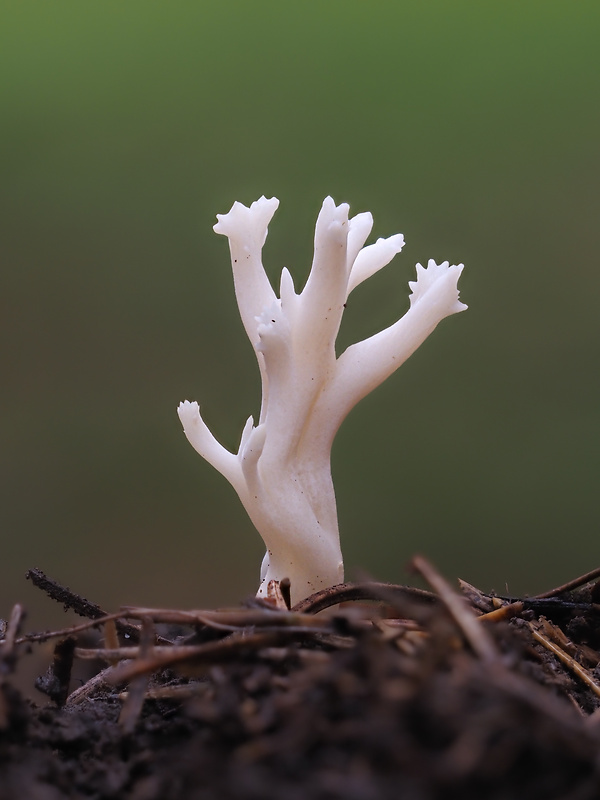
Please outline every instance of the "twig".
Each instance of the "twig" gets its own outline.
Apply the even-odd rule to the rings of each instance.
[[[583,665],[589,665],[595,667],[600,663],[600,653],[584,643],[575,643],[569,639],[563,630],[545,617],[540,617],[536,629],[546,636]]]
[[[142,674],[131,681],[127,695],[119,716],[119,724],[126,735],[133,733],[136,724],[142,709],[149,680],[149,674]],[[153,621],[149,618],[143,618],[142,623],[142,632],[139,650],[139,658],[143,660],[151,658],[155,637]]]
[[[140,658],[112,669],[108,676],[109,682],[113,684],[125,683],[141,674],[152,673],[167,668],[187,665],[186,674],[194,674],[194,669],[205,664],[237,658],[241,652],[280,644],[287,636],[298,637],[298,630],[293,628],[284,628],[275,630],[270,629],[256,633],[235,633],[222,640],[195,646],[173,646],[159,650],[155,648],[151,656],[145,659]],[[310,633],[314,634],[315,630],[311,628]]]
[[[493,601],[491,597],[464,580],[459,578],[458,581],[459,587],[461,591],[471,605],[473,607],[485,613],[489,612],[493,607]]]
[[[502,620],[506,620],[519,615],[523,611],[524,605],[524,601],[516,601],[511,603],[508,603],[492,611],[484,613],[477,618],[478,622],[497,622]]]
[[[64,605],[65,609],[70,609],[80,616],[93,620],[114,620],[119,633],[131,637],[135,642],[139,640],[140,628],[125,622],[117,616],[109,614],[98,605],[90,601],[49,577],[41,569],[33,568],[26,573],[26,578],[32,581],[35,586],[43,591],[52,599]],[[160,637],[165,644],[170,640]]]
[[[250,634],[242,630],[216,642],[201,644],[173,644],[165,646],[157,646],[152,649],[152,657],[160,659],[173,657],[177,660],[192,660],[197,656],[202,656],[206,652],[210,652],[209,645],[217,646],[229,641],[236,636],[241,638],[245,642],[250,642],[253,636],[261,634]],[[136,659],[140,657],[140,646],[125,646],[113,649],[105,648],[76,648],[75,653],[76,657],[86,660],[104,659],[109,662]],[[318,634],[322,636],[335,637],[329,629],[321,627],[297,627],[268,628],[267,631],[275,635],[313,635]],[[336,637],[345,643],[348,637]]]
[[[69,707],[79,705],[85,701],[92,693],[101,688],[112,688],[112,685],[108,683],[107,679],[109,675],[114,669],[113,667],[107,667],[99,673],[92,677],[82,686],[72,692],[67,699],[66,706]]]
[[[600,577],[600,567],[599,567],[573,580],[553,589],[541,594],[535,595],[534,599],[543,599],[552,598],[569,591],[571,591],[584,585]]]
[[[43,642],[53,638],[68,636],[91,629],[98,628],[111,619],[116,619],[122,616],[120,612],[113,614],[109,614],[105,617],[53,631],[48,631],[24,634],[24,635],[16,639],[16,644]]]
[[[499,658],[496,645],[486,629],[478,623],[478,619],[466,603],[465,599],[455,591],[440,573],[422,556],[415,556],[412,561],[412,565],[438,594],[451,616],[459,627],[475,653],[484,661],[489,662],[495,661]]]
[[[588,671],[584,668],[571,656],[556,644],[548,639],[536,630],[533,624],[529,622],[529,627],[531,631],[533,638],[541,644],[552,653],[584,682],[593,691],[596,696],[600,697],[600,686],[591,676]]]
[[[89,601],[46,575],[41,569],[33,568],[26,572],[26,579],[31,580],[34,585],[43,591],[52,599],[64,605],[65,609],[71,609],[80,616],[90,619],[97,619],[107,616],[106,612],[98,605]]]
[[[291,610],[297,612],[315,614],[327,608],[344,602],[365,600],[382,601],[382,593],[386,593],[399,599],[408,600],[413,599],[433,603],[437,601],[435,594],[415,587],[405,586],[380,582],[366,582],[362,583],[347,583],[341,584],[321,590],[296,604]]]
[[[198,681],[189,683],[154,687],[149,688],[145,695],[146,699],[162,699],[183,700],[194,696],[207,689],[207,683]]]
[[[196,626],[200,624],[218,630],[233,631],[252,626],[268,627],[266,626],[318,627],[322,626],[322,620],[316,620],[312,615],[278,609],[269,605],[268,607],[211,611],[213,610],[184,610],[162,609],[139,607],[122,607],[121,615],[127,618],[140,619],[144,617],[149,617],[157,622]]]
[[[119,647],[119,642],[116,625],[116,620],[112,619],[106,621],[103,627],[104,635],[104,644],[106,649],[117,648]]]
[[[84,660],[93,660],[102,659],[113,664],[123,660],[129,660],[137,658],[139,654],[139,646],[134,645],[115,648],[108,648],[104,647],[96,648],[75,648],[75,657]],[[156,648],[154,652],[161,654],[167,652],[171,652],[184,646],[192,651],[198,645],[174,645],[161,648]]]

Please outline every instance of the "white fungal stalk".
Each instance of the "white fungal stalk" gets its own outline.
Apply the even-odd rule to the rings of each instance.
[[[269,581],[289,578],[294,603],[320,589],[343,581],[343,566],[330,461],[333,438],[346,415],[362,398],[380,384],[406,360],[444,318],[467,308],[459,301],[457,282],[464,265],[437,264],[430,259],[427,269],[417,264],[417,278],[411,286],[410,309],[393,325],[366,340],[352,345],[336,359],[335,343],[347,297],[356,286],[390,262],[405,244],[401,233],[363,248],[374,221],[368,212],[348,219],[349,205],[336,206],[329,196],[324,202],[316,224],[314,258],[310,274],[302,292],[297,295],[289,270],[282,271],[279,299],[274,292],[262,266],[261,254],[270,222],[278,206],[278,199],[262,197],[248,208],[237,201],[227,215],[218,215],[214,231],[229,238],[236,296],[242,321],[257,357],[262,381],[262,405],[257,426],[251,416],[245,425],[237,454],[230,453],[215,439],[204,422],[196,402],[181,402],[178,411],[185,433],[193,448],[229,480],[268,548],[262,565],[259,595],[265,593]]]

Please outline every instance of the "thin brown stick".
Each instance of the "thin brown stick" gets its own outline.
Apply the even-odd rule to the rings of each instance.
[[[116,621],[114,620],[107,620],[103,627],[104,633],[104,644],[107,649],[115,648],[119,648],[119,641],[117,632]]]
[[[41,569],[33,568],[26,572],[26,579],[31,580],[35,587],[43,591],[52,599],[59,603],[64,605],[65,609],[70,609],[80,616],[90,619],[96,619],[106,616],[106,612],[101,607],[78,594],[48,576]]]
[[[119,715],[119,724],[125,734],[132,734],[141,713],[144,702],[150,674],[143,674],[131,681],[126,699]],[[151,618],[143,618],[142,623],[142,633],[139,650],[139,659],[151,659],[155,637],[154,626]]]
[[[537,624],[536,629],[545,636],[555,643],[584,666],[596,667],[600,661],[600,654],[590,646],[584,643],[574,643],[565,633],[560,627],[545,617],[540,617]]]
[[[541,644],[552,653],[584,682],[593,691],[596,696],[600,697],[600,686],[591,676],[588,671],[584,668],[571,656],[555,643],[551,641],[536,630],[533,624],[529,623],[529,625],[533,638]]]
[[[134,645],[115,648],[75,648],[75,657],[84,660],[93,660],[102,659],[111,663],[115,663],[123,660],[136,659],[139,655],[139,646]],[[177,644],[172,646],[163,648],[156,648],[154,652],[170,652],[178,648]],[[192,649],[196,646],[186,646]]]
[[[48,631],[24,634],[24,635],[16,639],[15,643],[19,644],[39,642],[44,642],[53,638],[64,637],[95,628],[99,628],[106,622],[112,619],[117,619],[123,615],[119,612],[113,614],[109,614],[105,617],[60,629],[53,631]]]
[[[196,626],[200,625],[226,631],[233,631],[252,626],[269,627],[267,626],[318,627],[322,626],[322,621],[316,620],[313,615],[293,612],[272,607],[265,607],[245,609],[219,610],[182,610],[139,607],[122,607],[121,612],[122,617],[138,619],[149,617],[158,622]]]
[[[125,683],[142,674],[156,672],[165,668],[175,667],[185,664],[188,670],[216,661],[220,662],[238,657],[239,653],[245,650],[254,650],[279,644],[289,636],[297,637],[298,631],[292,627],[275,630],[270,629],[256,633],[235,633],[222,640],[195,646],[172,646],[160,651],[155,647],[151,657],[144,659],[140,658],[112,669],[107,679],[113,684]]]
[[[506,620],[519,615],[523,611],[524,605],[523,601],[514,601],[516,602],[506,604],[490,612],[484,613],[477,617],[478,622],[497,622],[502,620]]]
[[[64,605],[65,609],[70,609],[80,616],[93,620],[105,620],[114,619],[117,629],[120,634],[132,637],[134,641],[138,641],[141,629],[124,621],[117,616],[109,614],[98,605],[71,590],[48,576],[41,569],[33,568],[26,573],[26,578],[32,581],[35,586],[43,591],[52,599]],[[163,644],[168,641],[163,638]]]
[[[381,602],[383,593],[403,599],[414,599],[429,602],[436,602],[437,598],[433,593],[414,587],[378,582],[365,582],[363,583],[343,583],[319,591],[297,603],[291,610],[297,612],[308,614],[315,614],[329,607],[345,602],[366,600]]]
[[[183,700],[197,695],[207,688],[206,682],[198,682],[149,688],[146,694],[146,699],[164,699]]]
[[[471,584],[459,578],[458,580],[459,588],[470,604],[473,608],[486,613],[490,612],[493,608],[493,599]]]
[[[72,692],[67,699],[66,705],[67,707],[79,705],[89,698],[97,689],[113,687],[107,681],[108,676],[114,669],[114,667],[107,667],[87,681],[85,684]]]
[[[467,604],[464,598],[455,591],[441,574],[422,556],[415,556],[412,561],[412,565],[438,594],[451,616],[459,627],[475,653],[484,661],[489,662],[495,661],[499,658],[496,646],[487,630],[479,624],[478,619]]]
[[[599,567],[581,576],[544,593],[535,595],[533,599],[548,599],[578,588],[596,579],[600,578],[600,567]]]
[[[159,659],[173,657],[177,660],[193,660],[197,655],[202,656],[210,645],[217,646],[230,641],[234,637],[240,637],[243,641],[250,642],[254,634],[250,634],[242,630],[216,642],[204,644],[173,644],[165,646],[155,646],[152,650],[152,656]],[[86,660],[104,659],[109,662],[136,659],[140,657],[140,646],[124,646],[117,648],[76,648],[75,653],[76,657]],[[342,645],[348,641],[348,637],[334,637],[329,629],[322,627],[306,627],[297,626],[293,627],[269,628],[265,630],[274,635],[308,635],[313,636],[317,634],[321,636],[327,636],[331,640],[339,640]]]

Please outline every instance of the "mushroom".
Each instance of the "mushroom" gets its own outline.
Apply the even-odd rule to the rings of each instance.
[[[336,359],[335,342],[349,292],[388,263],[403,248],[404,237],[400,233],[364,247],[374,222],[369,212],[350,217],[348,204],[336,205],[330,196],[324,202],[316,223],[313,265],[303,290],[297,294],[290,271],[282,270],[279,297],[275,293],[262,266],[262,250],[271,220],[280,202],[262,197],[248,208],[237,201],[226,215],[218,215],[214,230],[229,239],[236,297],[241,318],[256,355],[262,382],[262,402],[258,425],[250,416],[243,430],[237,454],[227,450],[215,438],[202,419],[197,402],[183,401],[177,410],[186,436],[198,453],[226,477],[235,490],[268,549],[262,564],[258,595],[265,595],[270,580],[290,579],[292,602],[343,580],[343,564],[330,459],[334,436],[350,409],[394,372],[423,342],[443,318],[467,308],[459,299],[457,283],[464,266],[430,261],[426,268],[417,263],[415,281],[411,281],[410,309],[396,323],[374,335],[350,346]]]

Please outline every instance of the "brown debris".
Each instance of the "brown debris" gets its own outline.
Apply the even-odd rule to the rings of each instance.
[[[36,688],[55,702],[58,707],[64,706],[67,700],[75,651],[76,636],[70,635],[59,640],[54,649],[53,661],[45,675],[39,677],[36,681]]]
[[[125,734],[132,734],[142,710],[146,695],[149,681],[149,673],[143,673],[130,681],[127,693],[119,717],[119,722]],[[145,616],[142,620],[142,634],[140,642],[138,660],[151,659],[155,638],[155,633],[153,621]]]
[[[482,661],[487,662],[493,662],[498,660],[498,652],[492,638],[485,629],[479,623],[476,616],[467,604],[466,600],[456,592],[437,570],[424,558],[420,556],[414,556],[412,563],[413,569],[421,574],[436,593],[462,632],[465,638]]]
[[[86,623],[43,635],[58,640],[52,665],[53,705],[36,709],[19,704],[3,672],[0,693],[5,705],[5,729],[0,734],[0,798],[130,798],[134,800],[270,800],[388,800],[445,800],[449,797],[538,800],[595,800],[600,794],[600,620],[598,570],[535,598],[495,597],[462,582],[457,592],[426,559],[417,556],[413,565],[434,591],[369,582],[331,587],[288,610],[288,587],[271,586],[267,598],[234,609],[190,611],[128,607]],[[0,643],[0,664],[18,665],[19,650],[43,638],[40,634],[17,635],[19,613],[15,612]],[[71,659],[78,663],[101,661],[109,665],[67,696]],[[105,627],[104,643],[98,631],[94,645],[78,638],[99,625]],[[105,632],[109,620],[116,620],[116,638]],[[129,625],[137,632],[137,639],[122,638]]]
[[[114,623],[119,633],[126,635],[137,641],[140,633],[139,626],[130,625],[115,615],[109,614],[98,605],[90,601],[49,577],[41,569],[33,568],[26,572],[26,579],[31,580],[34,585],[46,593],[50,598],[63,605],[66,610],[72,610],[78,615],[97,622],[108,623]],[[40,637],[50,638],[54,635],[40,634]]]

